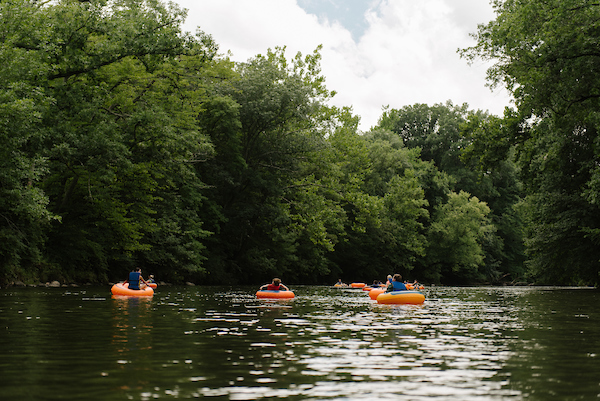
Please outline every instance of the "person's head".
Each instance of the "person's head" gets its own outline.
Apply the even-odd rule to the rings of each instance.
[[[401,282],[402,278],[403,277],[399,274],[395,274],[393,278],[394,281]]]
[[[279,278],[275,278],[272,280],[272,284],[275,285],[279,285],[281,284],[281,280]]]
[[[132,271],[137,272],[141,272],[141,268],[139,267],[137,267]]]

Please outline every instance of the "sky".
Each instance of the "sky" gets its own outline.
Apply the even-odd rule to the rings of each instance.
[[[360,130],[367,130],[376,124],[384,106],[397,109],[418,103],[432,105],[450,100],[456,106],[467,102],[471,110],[483,110],[501,116],[505,106],[510,106],[510,95],[502,88],[491,90],[486,85],[486,71],[489,65],[480,60],[471,65],[457,53],[457,49],[475,45],[475,40],[468,34],[476,32],[478,24],[487,23],[495,18],[492,6],[485,0],[174,0],[182,7],[188,9],[188,17],[182,29],[194,33],[197,28],[213,36],[222,54],[231,52],[233,61],[243,61],[274,48],[286,46],[288,59],[300,52],[305,55],[313,52],[319,45],[323,45],[321,65],[327,88],[338,92],[330,104],[337,106],[351,106],[355,115],[361,116]]]

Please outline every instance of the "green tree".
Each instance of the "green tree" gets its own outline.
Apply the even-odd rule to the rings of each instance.
[[[36,16],[40,6],[33,3],[24,1],[0,2],[0,273],[0,284],[20,278],[34,278],[35,274],[21,267],[37,268],[43,259],[45,232],[51,220],[57,217],[47,210],[48,198],[39,187],[39,182],[47,171],[47,161],[42,152],[42,142],[44,138],[44,127],[42,123],[43,112],[54,100],[45,93],[37,78],[47,73],[48,67],[44,62],[44,55],[38,52],[32,51],[25,45],[27,40],[43,34],[43,27]]]
[[[431,170],[431,163],[422,161],[419,157],[420,153],[419,149],[406,149],[397,135],[385,130],[373,130],[363,136],[367,142],[373,168],[365,178],[363,188],[367,193],[380,197],[383,202],[383,207],[380,227],[368,235],[379,243],[372,248],[378,250],[376,261],[379,269],[378,274],[380,278],[397,271],[407,277],[411,275],[418,279],[422,271],[412,272],[424,256],[427,245],[425,234],[425,227],[429,219],[428,202],[425,195],[429,183],[436,182],[440,177],[430,177],[429,172],[440,173],[435,169]]]
[[[450,101],[445,104],[437,104],[430,106],[423,104],[416,104],[412,106],[406,106],[401,109],[392,109],[386,108],[379,120],[378,126],[396,133],[400,137],[407,148],[420,148],[422,160],[433,161],[439,169],[450,173],[459,167],[459,157],[462,149],[465,145],[465,140],[461,133],[461,126],[468,113],[468,105],[455,106]]]
[[[337,197],[336,203],[343,211],[343,229],[338,243],[333,254],[329,255],[331,261],[335,268],[329,280],[334,280],[340,277],[347,277],[353,280],[366,280],[375,278],[381,268],[381,252],[371,247],[379,241],[372,235],[380,229],[383,206],[382,197],[367,193],[364,189],[365,178],[372,173],[373,165],[369,153],[368,143],[357,133],[357,122],[346,118],[346,123],[337,129],[328,139],[331,149],[331,154],[328,162],[330,166],[328,172],[329,186],[334,191],[332,195]]]
[[[437,209],[433,217],[428,236],[430,246],[427,252],[429,279],[438,283],[443,276],[446,282],[460,282],[481,280],[486,278],[480,269],[484,264],[485,255],[483,246],[495,229],[488,216],[490,210],[486,204],[471,196],[462,190],[459,194],[451,193],[448,202]]]
[[[318,274],[328,271],[322,260],[323,251],[331,247],[326,230],[329,203],[315,190],[320,186],[319,177],[311,173],[311,161],[319,159],[314,155],[326,148],[324,132],[325,122],[329,116],[323,104],[331,95],[324,87],[319,67],[319,49],[307,56],[298,55],[290,61],[285,58],[285,48],[278,48],[236,66],[238,77],[215,87],[215,98],[206,103],[201,118],[203,126],[215,145],[216,156],[200,168],[210,187],[208,194],[211,207],[206,212],[206,221],[210,223],[209,229],[216,234],[210,239],[208,268],[211,281],[254,281],[268,279],[274,275],[294,278],[312,276],[308,273],[316,266]]]
[[[47,160],[41,155],[39,146],[43,130],[40,123],[42,110],[48,99],[34,87],[22,81],[13,81],[0,83],[0,245],[0,282],[22,276],[21,265],[36,265],[41,263],[45,239],[44,233],[50,221],[54,217],[47,209],[48,199],[38,186],[41,178],[46,172]],[[0,78],[4,69],[17,68],[13,63],[0,65]],[[0,56],[4,49],[0,48]]]
[[[447,202],[450,190],[456,192],[465,191],[487,203],[491,210],[490,218],[497,229],[495,233],[489,235],[484,247],[486,279],[493,282],[501,280],[515,280],[523,277],[523,256],[522,233],[519,229],[520,218],[514,207],[520,200],[520,187],[514,166],[502,156],[501,161],[487,167],[485,171],[481,170],[473,155],[466,157],[465,152],[473,147],[474,139],[486,136],[496,118],[480,111],[470,111],[466,104],[455,106],[450,102],[430,106],[419,104],[398,109],[385,109],[378,126],[388,129],[397,134],[407,148],[420,150],[421,158],[432,163],[448,177],[448,185],[427,185],[426,174],[420,174],[431,215]]]
[[[527,242],[532,272],[540,282],[549,282],[559,277],[565,283],[598,283],[600,271],[598,201],[598,131],[600,91],[597,48],[600,9],[597,4],[582,0],[552,1],[495,1],[496,19],[488,24],[480,26],[475,36],[478,44],[462,52],[468,59],[483,58],[496,62],[487,74],[491,85],[504,84],[513,94],[517,107],[517,112],[507,111],[505,121],[495,137],[496,145],[489,148],[496,154],[514,147],[524,183],[529,194],[528,201],[537,203],[524,209],[530,211]],[[579,251],[576,255],[570,252],[575,242]],[[557,215],[564,224],[557,224]],[[494,159],[487,156],[481,159]]]
[[[54,214],[61,217],[36,236],[48,236],[45,258],[52,271],[66,279],[103,280],[123,275],[134,263],[144,263],[153,267],[163,266],[166,277],[172,263],[182,272],[201,269],[203,239],[207,234],[192,207],[198,208],[202,186],[192,166],[197,159],[205,159],[211,150],[195,119],[201,100],[200,87],[205,86],[199,73],[215,54],[214,45],[209,36],[201,35],[196,39],[181,34],[180,29],[185,13],[176,7],[153,0],[142,1],[84,2],[65,0],[58,3],[18,1],[2,4],[3,56],[20,55],[10,67],[20,67],[6,75],[5,88],[21,86],[35,102],[19,100],[31,113],[21,131],[11,130],[22,151],[21,169],[27,165],[29,180],[24,187],[37,204],[37,220]]]

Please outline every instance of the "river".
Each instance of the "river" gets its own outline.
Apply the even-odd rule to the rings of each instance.
[[[161,286],[152,298],[113,298],[107,287],[53,288],[0,288],[0,400],[164,400],[201,398],[231,400],[279,399],[284,400],[594,400],[600,399],[600,293],[595,289],[547,287],[427,287],[423,292],[427,298],[423,305],[379,305],[360,290],[302,286],[291,287],[297,297],[288,301],[268,301],[255,299],[255,288]]]

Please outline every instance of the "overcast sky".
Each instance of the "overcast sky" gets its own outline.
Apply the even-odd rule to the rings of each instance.
[[[327,88],[338,92],[332,103],[338,106],[352,106],[355,114],[361,116],[361,129],[366,130],[377,123],[383,105],[398,108],[417,103],[436,104],[450,100],[455,104],[468,103],[470,109],[488,110],[493,114],[502,115],[504,107],[510,105],[510,97],[504,89],[491,90],[485,86],[485,73],[487,66],[480,62],[470,66],[457,53],[457,49],[473,45],[475,40],[468,35],[477,30],[477,25],[494,19],[493,9],[487,0],[175,0],[183,7],[189,10],[184,30],[194,32],[198,27],[215,38],[222,54],[231,51],[234,61],[244,61],[277,46],[287,46],[287,54],[290,59],[299,51],[305,54],[312,53],[318,45],[323,44],[321,65]]]

